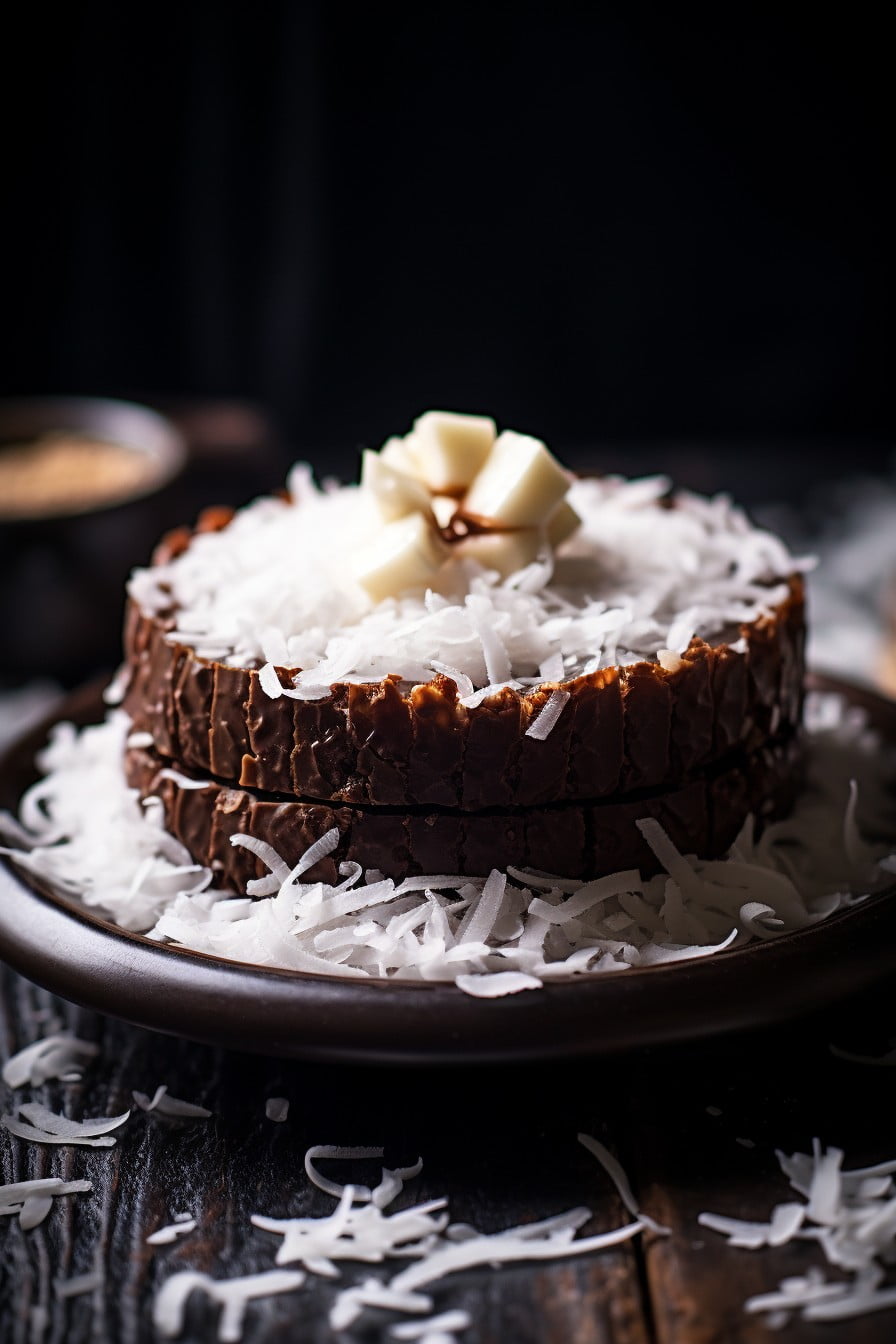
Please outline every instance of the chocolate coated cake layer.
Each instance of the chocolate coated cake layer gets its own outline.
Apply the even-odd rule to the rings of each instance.
[[[623,668],[612,667],[561,684],[571,695],[551,733],[543,742],[525,735],[558,682],[526,692],[507,689],[471,710],[460,704],[454,682],[441,676],[417,687],[392,676],[372,685],[336,684],[324,700],[271,699],[261,688],[256,669],[232,667],[198,657],[189,647],[166,638],[173,621],[144,613],[132,599],[127,606],[124,644],[129,680],[123,704],[138,730],[149,732],[158,752],[176,764],[218,776],[241,786],[340,803],[414,807],[441,806],[473,811],[488,807],[538,806],[566,800],[597,799],[635,790],[672,789],[737,748],[747,753],[799,726],[803,699],[805,624],[803,579],[793,576],[788,599],[771,614],[739,628],[747,653],[735,653],[729,643],[710,644],[695,638],[674,673],[647,661]],[[152,559],[164,564],[186,549],[194,533],[184,527],[164,538]],[[200,516],[195,531],[221,530],[234,515],[231,509],[213,508]],[[277,668],[283,683],[298,669]]]
[[[571,697],[545,741],[525,736],[557,682],[526,692],[507,689],[470,710],[460,704],[454,682],[442,676],[415,687],[394,677],[366,685],[336,684],[324,700],[271,699],[260,687],[257,670],[200,659],[189,647],[166,638],[172,622],[144,613],[132,600],[127,607],[124,654],[130,678],[123,703],[138,730],[149,732],[160,754],[186,766],[262,790],[357,804],[458,807],[473,811],[489,806],[535,806],[564,800],[598,798],[639,789],[671,788],[738,747],[749,753],[777,734],[797,727],[801,716],[805,634],[803,584],[794,576],[788,599],[772,614],[740,628],[747,653],[695,639],[675,672],[651,662],[605,669],[561,684]],[[284,683],[297,669],[279,668]]]
[[[127,782],[144,797],[155,794],[163,801],[167,829],[183,842],[197,862],[214,867],[221,880],[239,890],[267,870],[250,851],[230,844],[232,834],[247,833],[271,844],[286,863],[292,867],[310,845],[333,826],[340,832],[337,850],[306,875],[306,880],[338,881],[338,864],[349,859],[399,880],[406,875],[452,873],[483,876],[492,868],[527,867],[562,876],[588,878],[635,867],[647,875],[658,867],[635,822],[647,816],[658,820],[681,851],[712,857],[725,853],[751,810],[761,820],[782,814],[792,805],[798,778],[798,739],[790,733],[748,755],[737,752],[723,768],[710,769],[672,789],[639,796],[510,809],[498,807],[471,814],[455,809],[339,806],[311,799],[267,797],[253,790],[210,781],[201,788],[184,788],[162,773],[166,762],[151,750],[130,747],[126,754]]]

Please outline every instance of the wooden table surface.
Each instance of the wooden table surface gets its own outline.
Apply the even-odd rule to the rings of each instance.
[[[649,1235],[609,1251],[554,1263],[468,1271],[433,1287],[436,1310],[463,1306],[473,1318],[464,1344],[750,1344],[772,1338],[765,1324],[741,1310],[747,1295],[775,1289],[783,1276],[822,1263],[819,1251],[803,1242],[757,1252],[734,1249],[695,1222],[700,1210],[763,1220],[789,1193],[773,1149],[810,1151],[813,1136],[845,1148],[848,1166],[896,1157],[893,1070],[845,1062],[830,1052],[831,1041],[863,1053],[883,1049],[894,1027],[892,984],[828,1014],[765,1032],[586,1063],[507,1069],[394,1071],[295,1064],[225,1052],[139,1030],[63,1003],[9,972],[2,973],[0,1048],[4,1057],[59,1025],[99,1044],[100,1054],[79,1083],[53,1082],[19,1092],[75,1117],[118,1114],[131,1104],[131,1088],[150,1093],[163,1081],[173,1095],[208,1106],[212,1119],[188,1122],[134,1112],[113,1149],[48,1148],[0,1135],[0,1165],[5,1182],[50,1174],[91,1179],[94,1191],[58,1200],[42,1226],[23,1234],[15,1218],[0,1219],[0,1340],[28,1344],[129,1344],[153,1338],[152,1295],[170,1273],[189,1267],[228,1277],[271,1267],[275,1240],[249,1224],[253,1212],[279,1217],[330,1212],[334,1201],[308,1186],[302,1155],[311,1143],[384,1145],[391,1166],[424,1158],[423,1175],[405,1192],[415,1200],[448,1195],[452,1217],[490,1231],[586,1203],[595,1214],[585,1234],[629,1221],[600,1165],[575,1142],[579,1129],[596,1135],[618,1152],[644,1209],[673,1230],[668,1239]],[[336,1290],[330,1282],[310,1276],[305,1289],[249,1304],[244,1335],[247,1344],[334,1339],[326,1318]],[[779,1337],[787,1344],[885,1344],[896,1334],[896,1310],[835,1325],[792,1323]],[[214,1341],[218,1308],[194,1294],[183,1340]],[[384,1344],[397,1317],[369,1310],[340,1340]],[[145,1237],[183,1210],[197,1217],[199,1228],[172,1246],[149,1247]],[[104,1271],[105,1287],[75,1299],[57,1299],[53,1282],[96,1269]],[[280,1125],[265,1118],[265,1100],[273,1095],[290,1099],[289,1119]],[[46,1332],[33,1332],[29,1309],[43,1303],[50,1313]],[[345,1265],[341,1285],[366,1276],[368,1267]]]

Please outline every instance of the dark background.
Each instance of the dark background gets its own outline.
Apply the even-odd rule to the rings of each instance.
[[[288,448],[340,467],[360,442],[377,443],[429,405],[487,411],[575,456],[589,445],[692,441],[733,460],[746,445],[813,445],[813,452],[883,463],[893,434],[892,106],[885,34],[856,7],[724,6],[710,18],[673,6],[270,3],[32,7],[3,51],[9,241],[3,253],[5,391],[124,395],[155,401],[179,395],[248,398],[276,416]]]

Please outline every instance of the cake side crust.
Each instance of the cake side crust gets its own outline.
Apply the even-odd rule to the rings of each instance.
[[[247,833],[272,845],[287,865],[293,866],[311,844],[332,827],[340,832],[336,850],[303,878],[337,883],[339,863],[352,860],[398,880],[408,875],[452,873],[480,876],[511,865],[582,879],[636,867],[646,875],[657,871],[657,863],[635,823],[646,817],[656,818],[679,849],[712,858],[725,854],[751,811],[761,821],[784,814],[792,804],[798,780],[799,737],[788,734],[716,771],[708,771],[672,789],[638,798],[616,798],[510,810],[498,807],[477,813],[421,808],[368,809],[310,799],[271,798],[252,790],[210,780],[201,787],[183,787],[167,773],[165,761],[149,748],[129,747],[125,761],[126,781],[144,797],[154,795],[162,799],[167,829],[185,845],[197,862],[212,867],[220,879],[242,891],[246,883],[267,871],[249,850],[231,845],[231,835]]]
[[[623,668],[611,667],[569,681],[546,683],[530,691],[506,689],[470,709],[460,703],[454,682],[440,675],[416,687],[391,676],[375,684],[334,684],[325,700],[272,699],[261,689],[257,670],[201,659],[185,645],[168,641],[166,623],[129,600],[125,630],[125,655],[130,675],[124,705],[137,730],[148,732],[161,756],[256,789],[351,803],[459,806],[467,811],[490,805],[535,805],[673,785],[736,748],[750,751],[781,731],[798,727],[802,708],[805,626],[802,579],[793,577],[787,599],[772,614],[739,628],[747,652],[694,639],[674,672],[645,661]],[[549,736],[541,742],[525,733],[558,687],[570,697]],[[283,685],[296,669],[278,668]]]

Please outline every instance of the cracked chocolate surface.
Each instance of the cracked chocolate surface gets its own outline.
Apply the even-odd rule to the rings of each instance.
[[[798,781],[799,739],[789,733],[749,754],[738,752],[722,766],[705,771],[671,789],[637,795],[511,808],[496,806],[472,814],[456,808],[342,806],[315,799],[272,795],[210,779],[202,788],[184,788],[161,774],[167,763],[152,749],[128,748],[125,765],[128,783],[144,797],[157,794],[163,803],[167,828],[184,844],[197,862],[213,867],[219,880],[242,891],[248,881],[268,871],[250,851],[229,843],[235,833],[250,834],[271,844],[291,867],[314,841],[334,826],[340,832],[337,849],[304,877],[337,883],[339,863],[351,860],[397,879],[427,873],[453,873],[479,876],[512,865],[585,880],[630,867],[652,874],[658,866],[635,823],[644,816],[657,819],[680,850],[711,858],[725,853],[752,810],[760,821],[783,814],[792,804]]]

